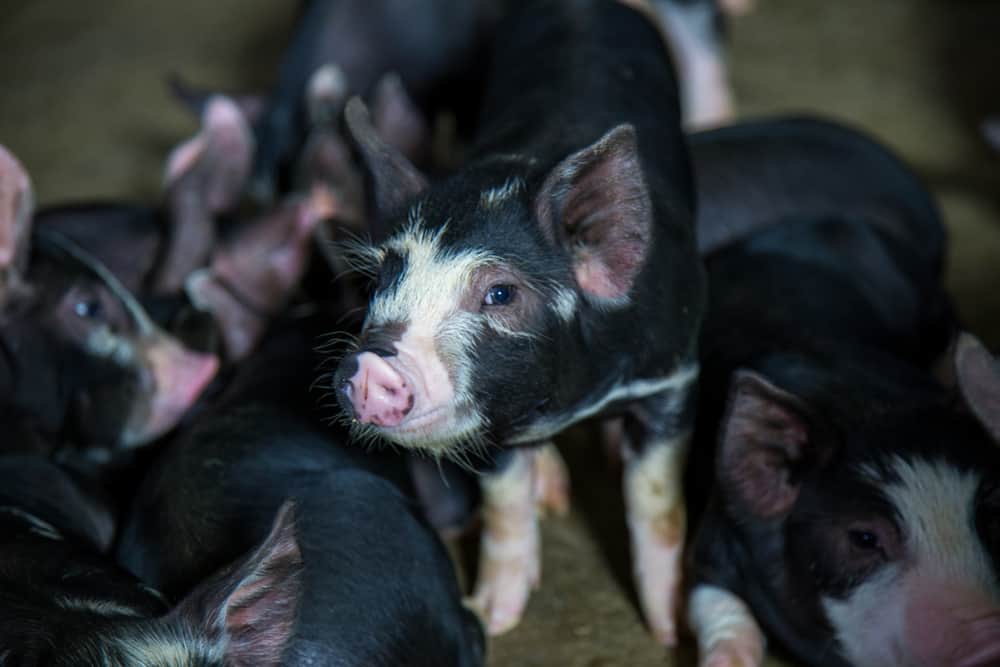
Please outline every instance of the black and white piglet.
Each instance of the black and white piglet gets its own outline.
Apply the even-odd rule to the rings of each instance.
[[[612,0],[521,3],[497,29],[478,139],[465,167],[431,188],[403,157],[379,141],[359,104],[348,104],[347,121],[374,176],[379,213],[394,232],[379,245],[357,250],[376,282],[357,350],[343,359],[333,380],[342,406],[360,438],[375,436],[439,456],[493,463],[483,476],[484,540],[474,599],[494,634],[516,625],[539,574],[538,532],[532,480],[532,451],[572,424],[589,417],[625,412],[632,441],[625,483],[638,589],[647,620],[660,640],[671,644],[685,522],[680,477],[692,420],[689,397],[698,373],[695,347],[703,300],[703,275],[694,246],[692,181],[681,129],[677,87],[669,56],[655,27],[643,14]]]
[[[872,153],[871,174],[883,168],[884,206],[864,213],[847,196],[843,216],[781,212],[770,228],[709,259],[710,302],[701,343],[702,374],[696,447],[691,470],[693,497],[711,488],[710,498],[694,500],[699,516],[690,562],[692,587],[688,611],[705,665],[762,664],[765,632],[801,662],[825,667],[954,666],[985,667],[1000,662],[1000,532],[1000,446],[996,443],[1000,374],[990,355],[967,334],[958,340],[953,361],[960,393],[949,392],[926,369],[943,352],[954,322],[940,280],[944,235],[925,194],[907,198],[898,164]],[[761,193],[783,192],[781,170],[769,171],[767,163],[790,159],[761,153],[761,169],[742,173]],[[765,199],[758,199],[757,215],[767,215]],[[807,152],[797,155],[800,168],[810,159]],[[806,183],[813,193],[825,184]]]
[[[62,234],[39,231],[33,235],[33,193],[27,173],[11,154],[0,147],[0,368],[0,403],[18,409],[48,438],[80,445],[133,446],[148,442],[173,429],[216,374],[219,365],[216,356],[194,352],[156,325],[128,289],[99,260]]]
[[[312,335],[301,320],[275,336],[241,368],[226,396],[163,452],[144,479],[118,545],[119,560],[132,572],[169,595],[183,595],[207,574],[265,536],[274,512],[289,497],[295,502],[296,525],[303,561],[301,602],[282,665],[473,666],[484,664],[483,632],[475,615],[463,606],[459,586],[449,556],[412,497],[405,457],[387,453],[370,455],[343,443],[347,436],[329,433],[311,415],[308,385],[315,372]]]
[[[0,476],[4,481],[0,495],[0,664],[24,667],[74,667],[85,665],[172,667],[217,667],[237,665],[277,666],[292,625],[300,592],[301,560],[290,507],[282,508],[265,539],[251,551],[210,576],[171,609],[163,596],[120,568],[105,553],[113,534],[113,515],[89,485],[42,458],[33,456],[4,456],[0,458]]]

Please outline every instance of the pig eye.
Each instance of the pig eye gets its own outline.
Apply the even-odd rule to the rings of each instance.
[[[483,300],[483,304],[489,306],[501,306],[509,304],[514,298],[516,291],[514,285],[504,284],[498,284],[490,287],[487,291]]]
[[[84,300],[79,301],[74,304],[74,311],[77,316],[88,319],[97,319],[103,315],[103,307],[99,300],[94,299]]]
[[[881,546],[880,540],[874,532],[863,530],[848,530],[848,537],[852,545],[859,550],[868,551],[879,550]]]

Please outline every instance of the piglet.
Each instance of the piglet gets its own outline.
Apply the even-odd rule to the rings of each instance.
[[[822,667],[958,666],[979,667],[1000,664],[1000,536],[995,525],[1000,507],[1000,447],[996,440],[1000,376],[995,362],[980,344],[965,333],[949,355],[959,391],[944,388],[927,369],[944,351],[955,324],[939,276],[944,234],[935,216],[910,215],[897,180],[882,180],[885,207],[877,214],[809,215],[803,211],[766,222],[770,227],[708,260],[710,300],[701,342],[702,378],[689,488],[697,521],[690,561],[689,621],[698,639],[702,665],[761,665],[766,635],[797,660]],[[743,181],[769,194],[767,168],[743,172]],[[886,175],[897,173],[890,162],[876,160],[869,169],[887,168]],[[782,153],[757,157],[763,163],[781,163]],[[923,192],[910,211],[922,211]]]
[[[32,192],[27,174],[14,157],[0,147],[0,238],[11,245],[0,249],[2,288],[0,292],[0,340],[6,353],[0,363],[0,401],[36,419],[38,428],[47,436],[81,445],[136,446],[157,438],[175,426],[217,373],[218,358],[190,351],[158,327],[123,284],[95,258],[65,236],[51,231],[40,232],[32,239]]]
[[[103,498],[92,491],[85,482],[37,456],[0,456],[0,475],[5,481],[0,497],[0,658],[4,664],[62,667],[85,665],[242,665],[279,666],[301,593],[301,559],[290,506],[282,506],[263,542],[207,578],[172,609],[163,596],[117,566],[106,554],[115,521]]]
[[[367,318],[355,351],[342,359],[332,381],[345,418],[361,439],[375,438],[472,464],[483,471],[484,527],[479,574],[473,598],[493,634],[515,626],[540,575],[533,451],[569,426],[590,417],[625,413],[630,437],[625,484],[637,585],[646,617],[661,642],[673,643],[685,520],[680,480],[692,419],[690,396],[698,373],[695,347],[702,306],[702,273],[694,245],[692,184],[672,63],[656,29],[641,13],[612,0],[520,3],[497,29],[479,134],[467,165],[431,187],[407,159],[379,139],[360,101],[348,103],[346,120],[374,177],[377,221],[392,233],[378,245],[355,247],[357,263],[375,279]]]

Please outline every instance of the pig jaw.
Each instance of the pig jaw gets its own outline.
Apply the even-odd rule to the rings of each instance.
[[[896,458],[891,466],[896,480],[889,482],[873,472],[897,513],[905,539],[903,558],[887,564],[843,598],[825,598],[822,603],[847,660],[859,667],[954,665],[958,667],[987,667],[1000,663],[1000,584],[992,561],[975,529],[975,506],[980,477],[939,463],[909,462]]]

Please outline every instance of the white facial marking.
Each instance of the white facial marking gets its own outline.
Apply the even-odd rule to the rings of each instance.
[[[905,555],[901,562],[887,563],[872,577],[858,586],[845,600],[824,599],[823,604],[844,654],[858,667],[887,667],[908,663],[905,614],[913,591],[923,585],[946,583],[950,589],[980,591],[1000,605],[1000,585],[993,570],[989,556],[975,531],[974,514],[976,493],[981,481],[980,474],[960,470],[945,463],[895,457],[889,462],[895,478],[881,474],[875,466],[867,466],[861,472],[874,481],[882,481],[882,490],[897,513],[904,538]]]
[[[126,339],[113,333],[106,327],[101,326],[92,331],[88,336],[85,344],[88,351],[94,355],[107,359],[119,366],[126,367],[134,363],[136,356],[134,348]]]
[[[564,322],[569,322],[573,320],[576,314],[578,303],[578,295],[576,291],[564,288],[557,288],[554,292],[550,304],[550,306],[560,320]]]
[[[480,207],[486,209],[492,209],[498,207],[524,189],[525,185],[524,181],[518,177],[512,177],[499,186],[483,191],[480,195]]]
[[[398,252],[406,261],[394,288],[378,295],[371,303],[366,327],[392,323],[404,323],[406,328],[396,345],[397,355],[386,360],[417,389],[412,413],[397,427],[379,429],[381,434],[400,444],[417,446],[434,451],[442,451],[459,439],[475,432],[482,425],[482,417],[473,404],[470,354],[476,337],[489,322],[475,313],[460,308],[474,272],[484,265],[497,262],[496,258],[481,250],[446,251],[440,247],[440,237],[444,229],[432,232],[412,225],[386,243],[385,248]],[[420,215],[411,210],[411,219]]]
[[[5,506],[0,507],[0,513],[11,515],[27,523],[29,531],[43,538],[60,541],[64,539],[62,535],[54,526],[32,514],[17,507]]]
[[[177,632],[165,635],[155,630],[163,628],[152,628],[147,633],[129,633],[116,639],[114,643],[125,659],[124,665],[148,665],[152,667],[190,667],[193,659],[198,658],[209,664],[222,664],[224,659],[224,645],[220,642],[211,642],[203,637],[190,636],[185,633]]]
[[[572,412],[549,416],[507,441],[510,444],[523,444],[547,440],[571,425],[598,414],[609,405],[619,401],[628,401],[646,397],[669,390],[678,392],[678,400],[684,397],[687,389],[698,377],[699,368],[697,362],[680,368],[667,377],[654,379],[639,379],[624,383],[617,383],[604,395],[592,403],[576,406]]]

